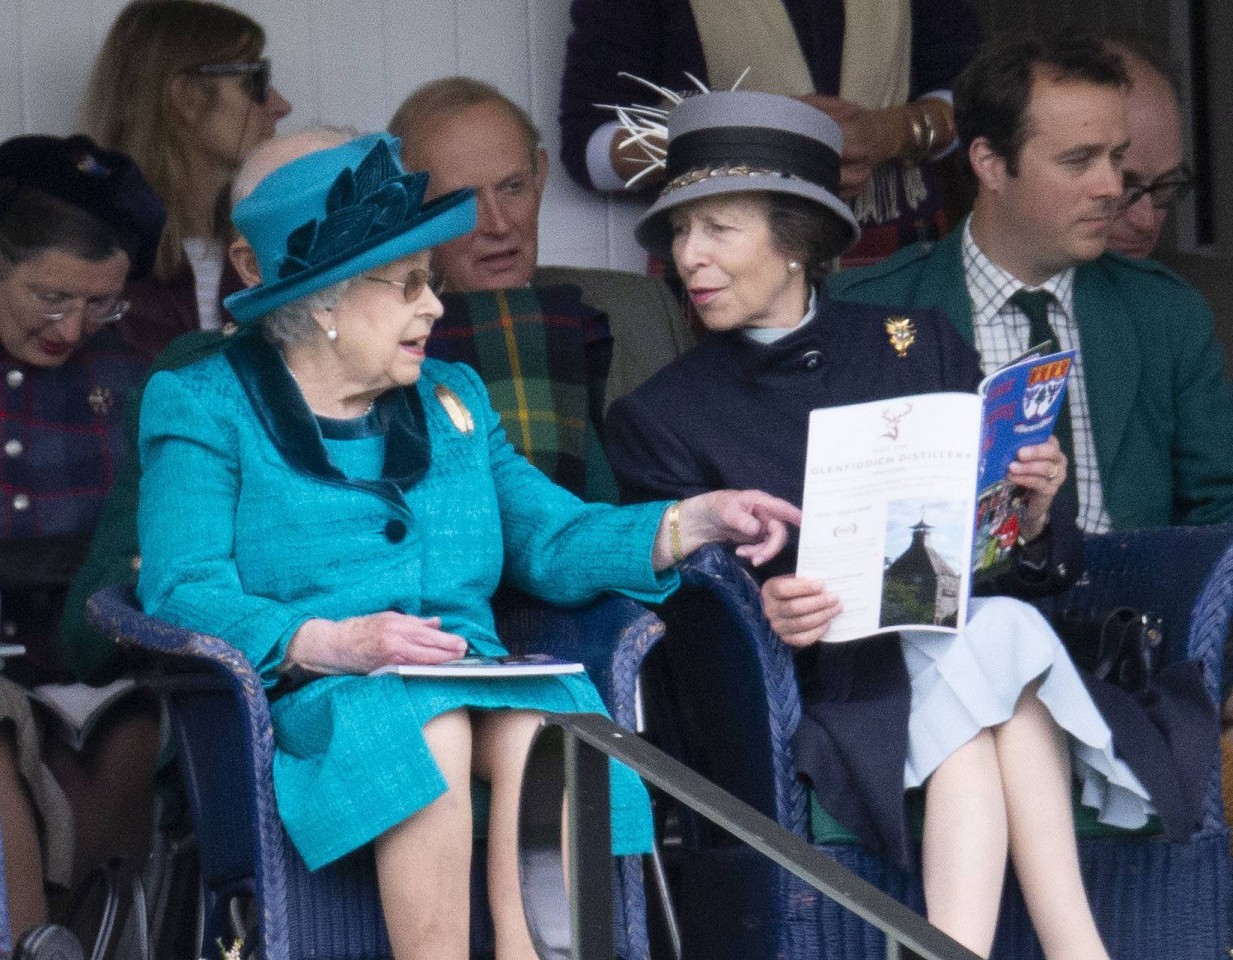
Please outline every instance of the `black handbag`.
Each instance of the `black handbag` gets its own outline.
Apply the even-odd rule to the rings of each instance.
[[[1152,612],[1119,606],[1101,617],[1089,618],[1067,611],[1055,625],[1063,644],[1078,667],[1132,694],[1143,690],[1159,669],[1164,647],[1163,619]]]

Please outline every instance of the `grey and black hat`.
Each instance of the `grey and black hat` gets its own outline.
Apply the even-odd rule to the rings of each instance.
[[[850,228],[845,250],[859,239],[859,226],[850,208],[837,197],[843,141],[839,125],[825,113],[801,101],[779,95],[739,90],[705,93],[687,97],[669,111],[666,181],[656,202],[639,221],[634,232],[640,245],[662,256],[670,254],[672,233],[667,214],[671,209],[697,199],[735,192],[770,192],[792,194],[813,201]]]

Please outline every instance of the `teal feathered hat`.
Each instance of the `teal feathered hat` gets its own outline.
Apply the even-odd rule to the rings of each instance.
[[[476,203],[474,189],[460,189],[423,204],[429,174],[405,171],[398,160],[400,140],[387,134],[370,134],[333,148],[307,154],[270,173],[233,210],[233,223],[254,250],[263,283],[227,297],[224,304],[239,323],[263,317],[277,307],[367,271],[466,234],[476,226]]]

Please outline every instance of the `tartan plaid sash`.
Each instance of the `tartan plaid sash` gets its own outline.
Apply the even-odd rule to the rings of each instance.
[[[571,285],[444,294],[445,313],[435,326],[426,348],[430,357],[472,365],[486,384],[492,401],[513,446],[552,480],[582,497],[586,495],[586,461],[589,421],[598,427],[602,422],[602,402],[612,347],[606,314],[583,303],[580,289]]]

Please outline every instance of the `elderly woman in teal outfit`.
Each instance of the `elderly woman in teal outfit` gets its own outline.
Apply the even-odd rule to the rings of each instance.
[[[466,957],[471,775],[492,783],[489,886],[500,958],[533,957],[518,890],[516,855],[517,798],[525,754],[540,711],[603,711],[597,693],[584,675],[478,680],[365,676],[384,664],[446,662],[469,650],[502,655],[488,602],[502,574],[526,592],[566,605],[582,604],[608,589],[653,602],[676,587],[673,563],[704,542],[731,541],[758,563],[776,553],[797,513],[791,506],[757,491],[731,492],[627,508],[584,504],[546,479],[512,450],[473,370],[424,358],[424,341],[441,310],[428,274],[429,248],[472,229],[476,202],[468,189],[422,204],[427,175],[402,172],[394,138],[375,135],[299,158],[270,173],[234,211],[236,224],[253,249],[263,282],[229,299],[227,307],[248,328],[220,354],[151,379],[141,409],[140,597],[148,613],[228,639],[249,657],[270,689],[276,742],[274,781],[280,812],[304,860],[314,869],[374,840],[380,890],[396,957]],[[644,849],[650,838],[644,791],[628,769],[613,768],[614,845],[619,852]]]

